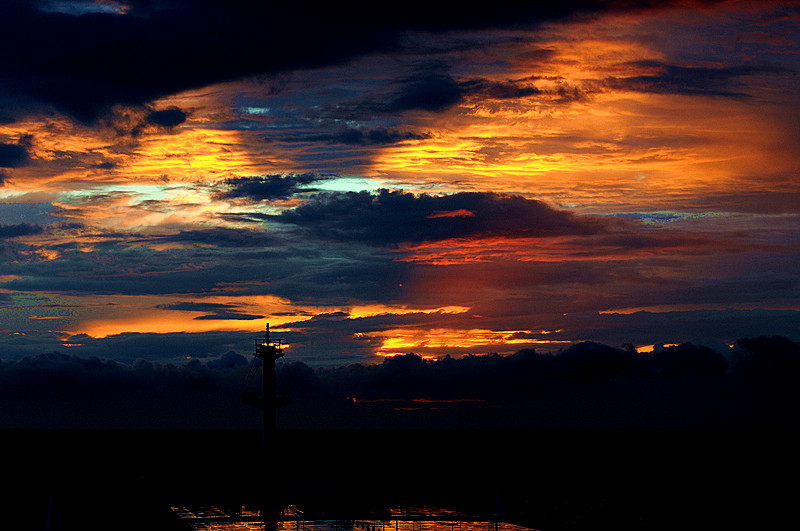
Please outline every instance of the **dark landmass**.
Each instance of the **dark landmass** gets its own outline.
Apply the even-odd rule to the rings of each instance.
[[[619,348],[585,341],[554,354],[525,350],[506,356],[491,354],[429,360],[413,354],[392,357],[374,365],[357,364],[331,368],[313,368],[301,362],[283,359],[278,363],[278,383],[293,394],[293,404],[278,411],[277,426],[283,429],[339,430],[412,429],[514,429],[735,429],[754,428],[787,429],[800,427],[800,344],[781,336],[739,339],[733,348],[722,352],[690,343],[659,348],[650,353],[638,353],[630,346]],[[133,364],[54,353],[0,363],[0,429],[261,429],[261,412],[239,402],[245,382],[260,384],[260,376],[249,358],[231,351],[219,358],[176,365],[138,360]]]
[[[180,529],[180,522],[169,510],[170,505],[257,504],[265,485],[275,486],[281,502],[299,505],[310,514],[330,518],[371,518],[393,505],[428,505],[495,517],[544,531],[577,530],[719,529],[733,527],[773,528],[794,510],[793,492],[785,483],[798,473],[794,438],[790,432],[767,430],[612,430],[491,430],[338,430],[279,431],[263,453],[261,432],[245,430],[62,430],[3,431],[4,469],[3,529],[44,529],[49,510],[51,529],[116,530]]]
[[[794,507],[793,491],[785,486],[799,472],[795,434],[800,412],[800,345],[782,337],[743,339],[727,354],[687,343],[646,353],[583,342],[554,355],[525,351],[509,356],[487,355],[429,361],[413,354],[391,358],[377,365],[314,369],[296,361],[279,364],[278,379],[292,387],[295,402],[277,413],[277,432],[264,440],[260,412],[237,404],[248,423],[229,423],[250,362],[234,352],[208,363],[194,361],[178,366],[139,362],[133,366],[56,354],[0,364],[0,397],[3,480],[10,492],[2,498],[2,528],[25,529],[63,529],[180,529],[182,525],[169,506],[260,504],[265,488],[275,488],[280,504],[297,504],[308,514],[323,518],[380,518],[392,506],[438,506],[489,519],[496,518],[544,531],[615,529],[619,530],[716,529],[728,527],[777,527]]]
[[[415,354],[393,357],[373,366],[356,365],[314,370],[300,363],[279,366],[279,379],[295,391],[297,405],[278,412],[279,426],[290,428],[325,428],[544,429],[688,429],[800,428],[800,344],[779,336],[740,339],[726,353],[690,343],[657,348],[650,354],[637,353],[631,345],[619,349],[594,342],[578,343],[557,354],[542,354],[527,349],[508,356],[488,355],[426,360]]]

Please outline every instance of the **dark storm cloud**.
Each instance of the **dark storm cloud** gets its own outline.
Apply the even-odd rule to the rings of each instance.
[[[20,144],[12,144],[0,143],[0,167],[5,168],[16,168],[25,166],[30,163],[28,152],[25,146]]]
[[[133,237],[133,241],[153,243],[174,243],[199,244],[223,248],[249,247],[260,248],[271,247],[280,243],[273,236],[262,231],[221,227],[192,230],[183,230],[175,234],[148,237],[138,240]]]
[[[22,236],[33,234],[39,234],[43,232],[43,228],[38,225],[32,225],[24,223],[13,225],[0,225],[0,239],[12,238]]]
[[[784,190],[772,192],[754,191],[747,190],[736,193],[719,193],[708,196],[695,197],[689,200],[689,204],[694,207],[699,207],[705,211],[742,212],[765,214],[800,213],[800,193]]]
[[[167,132],[172,132],[189,118],[191,112],[174,106],[163,109],[155,109],[146,104],[132,105],[122,107],[118,106],[108,110],[95,122],[103,132],[125,140],[138,138],[151,134],[163,134]]]
[[[0,95],[20,105],[30,106],[32,102],[52,106],[84,122],[92,122],[115,104],[141,105],[168,94],[243,77],[340,63],[370,52],[398,49],[404,31],[443,31],[526,25],[562,19],[573,15],[631,8],[630,2],[610,3],[576,0],[551,4],[511,2],[473,5],[468,9],[456,2],[256,3],[247,0],[154,2],[142,0],[125,1],[125,9],[83,9],[67,12],[63,9],[45,9],[50,3],[4,0],[0,25],[0,43],[7,52],[0,59]],[[396,106],[438,108],[459,95],[436,81],[419,84],[417,94],[398,99]],[[639,2],[633,7],[644,8],[663,4],[658,2]]]
[[[689,66],[662,63],[653,61],[640,61],[632,64],[639,68],[651,68],[659,71],[654,74],[607,80],[608,86],[646,92],[691,95],[720,96],[738,98],[749,96],[742,88],[741,80],[749,76],[768,74],[784,74],[788,72],[785,68],[762,65],[725,66],[719,67]]]
[[[404,85],[401,89],[382,110],[386,112],[397,112],[409,110],[422,110],[436,112],[444,111],[459,102],[464,95],[464,91],[457,81],[448,75],[430,72],[422,74],[418,74]]]
[[[172,108],[170,109],[152,111],[148,113],[145,119],[147,123],[163,127],[174,127],[185,122],[189,114],[178,108]]]
[[[305,173],[303,174],[289,174],[285,175],[277,174],[263,176],[243,177],[228,179],[222,184],[229,189],[217,194],[222,198],[248,198],[256,201],[278,199],[285,199],[298,192],[316,191],[312,188],[305,187],[315,182],[327,180],[332,177],[313,173]]]
[[[8,294],[2,293],[0,293],[0,308],[5,307],[11,306],[14,300],[12,296]]]
[[[79,16],[95,14],[123,14],[126,9],[124,5],[114,0],[103,0],[99,1],[89,0],[40,0],[39,7],[43,12],[50,13],[60,13],[75,16]]]
[[[93,338],[82,333],[68,337],[66,342],[77,346],[70,347],[70,352],[74,352],[76,356],[87,357],[93,356],[110,358],[117,362],[126,363],[133,363],[138,359],[145,359],[155,363],[174,363],[180,360],[192,359],[207,360],[214,359],[229,351],[249,351],[252,346],[252,338],[258,337],[258,332],[264,325],[254,325],[254,333],[231,332],[169,333],[164,334],[127,332],[108,336],[103,338]],[[55,340],[49,350],[60,350],[65,347]]]
[[[516,196],[507,196],[498,194],[465,192],[442,196],[418,195],[396,191],[381,190],[377,195],[366,192],[353,192],[321,193],[313,197],[308,203],[273,217],[275,220],[305,228],[321,238],[343,241],[349,240],[391,244],[405,242],[416,242],[485,235],[544,236],[593,234],[603,230],[605,221],[593,218],[580,218],[569,213],[556,210],[539,201]]]
[[[412,76],[401,82],[400,86],[387,102],[375,105],[378,111],[391,113],[412,110],[422,110],[432,112],[442,112],[472,96],[494,99],[518,99],[540,94],[540,90],[530,83],[512,80],[498,81],[476,78],[459,81],[442,71],[445,67],[441,64],[420,69]]]
[[[376,146],[393,144],[409,140],[421,140],[431,138],[431,134],[395,130],[378,127],[377,128],[365,129],[347,128],[336,130],[330,133],[298,135],[293,137],[283,137],[280,141],[299,142],[323,142],[333,144],[339,144],[365,146]]]
[[[703,310],[656,312],[639,311],[632,313],[607,313],[599,314],[595,312],[571,313],[563,318],[561,325],[578,337],[591,338],[596,341],[615,344],[630,342],[637,344],[668,344],[683,341],[712,345],[729,343],[733,338],[750,335],[800,334],[800,312],[788,310],[728,310]]]
[[[350,319],[346,313],[340,312],[333,312],[325,314],[317,314],[312,319],[292,324],[300,325],[289,332],[278,332],[278,335],[291,345],[294,358],[315,366],[332,366],[349,364],[359,361],[369,363],[375,359],[376,353],[382,342],[381,338],[368,336],[360,333],[365,328],[359,328],[359,324],[364,325],[356,319]]]
[[[495,99],[512,99],[529,97],[530,96],[540,94],[540,90],[534,86],[529,84],[522,84],[517,81],[511,81],[501,82],[483,79],[472,79],[461,83],[462,90],[470,94],[476,94]]]
[[[250,75],[301,67],[335,63],[371,49],[392,46],[397,34],[366,25],[361,28],[354,10],[346,7],[321,4],[314,9],[303,9],[296,5],[276,4],[256,4],[247,1],[150,3],[132,1],[126,15],[99,14],[76,16],[38,11],[32,3],[6,2],[0,28],[4,48],[16,50],[0,59],[0,69],[3,73],[2,92],[28,95],[68,113],[82,121],[91,122],[114,104],[140,105],[166,94]],[[351,39],[357,28],[359,39]]]
[[[265,318],[263,315],[246,314],[238,310],[235,305],[218,303],[205,303],[184,302],[167,305],[159,305],[158,308],[163,309],[180,311],[203,312],[206,314],[193,318],[197,320],[225,320],[229,319],[236,320],[252,320]]]
[[[305,362],[317,366],[333,366],[361,361],[368,363],[373,362],[376,358],[378,348],[383,344],[382,332],[399,328],[434,329],[438,328],[457,327],[463,322],[463,315],[457,315],[440,312],[413,312],[402,314],[388,313],[364,317],[351,318],[346,312],[330,312],[316,315],[309,319],[284,324],[277,329],[279,335],[292,345],[293,352]],[[284,327],[291,331],[281,331]]]
[[[129,294],[133,295],[198,294],[213,292],[225,286],[237,285],[237,295],[258,295],[269,294],[289,299],[298,304],[308,303],[326,305],[351,304],[355,293],[360,301],[397,301],[411,264],[392,260],[385,250],[303,239],[273,231],[215,228],[148,237],[136,235],[130,237],[98,235],[109,240],[96,242],[92,253],[82,252],[73,241],[49,247],[59,259],[45,260],[27,248],[13,248],[9,245],[17,240],[7,240],[0,250],[10,258],[5,264],[2,274],[10,276],[2,284],[2,288],[24,292],[45,291],[67,294]],[[8,232],[19,233],[25,229],[16,228]],[[155,250],[151,246],[159,248],[167,244],[166,250]]]
[[[36,254],[29,253],[5,264],[4,273],[21,275],[3,284],[6,288],[28,292],[42,289],[62,293],[90,294],[132,294],[201,293],[214,289],[217,284],[258,278],[258,261],[238,254],[242,241],[227,242],[223,245],[209,245],[209,234],[202,233],[188,240],[184,238],[178,241],[190,244],[184,248],[156,251],[143,245],[131,247],[132,241],[98,243],[93,254],[76,250],[74,242],[51,248],[58,253],[58,260],[40,260]],[[160,244],[174,241],[165,237],[146,241]]]
[[[15,118],[9,113],[4,110],[0,110],[0,125],[10,124],[15,122]],[[2,105],[2,101],[0,101],[0,105]]]
[[[215,311],[215,313],[200,316],[193,318],[196,320],[254,320],[263,318],[266,316],[255,314],[247,314],[235,311],[226,311],[222,309]]]

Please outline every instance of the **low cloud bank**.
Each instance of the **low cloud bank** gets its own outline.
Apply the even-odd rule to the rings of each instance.
[[[497,428],[512,429],[565,428],[777,428],[798,427],[800,408],[800,344],[778,335],[739,339],[726,353],[690,343],[654,349],[652,353],[637,353],[632,346],[617,348],[594,342],[581,342],[555,354],[541,354],[527,348],[507,357],[495,354],[427,360],[415,354],[391,357],[373,366],[354,365],[313,371],[299,363],[291,367],[297,394],[314,397],[309,404],[329,403],[318,411],[324,427],[359,427],[360,422],[372,423],[371,427]],[[350,406],[334,412],[329,404],[346,403]]]
[[[597,385],[630,382],[640,380],[724,380],[730,382],[759,382],[800,384],[800,344],[781,336],[739,339],[728,354],[691,343],[656,348],[650,353],[637,353],[632,346],[617,348],[589,341],[578,343],[556,353],[541,354],[532,349],[524,349],[508,356],[493,354],[427,360],[414,353],[386,358],[381,364],[370,366],[354,365],[316,370],[314,384],[330,393],[366,399],[391,398],[399,399],[428,398],[451,399],[477,399],[508,398],[566,385]]]
[[[231,420],[249,363],[243,356],[230,352],[217,359],[204,363],[194,360],[182,365],[156,363],[140,359],[131,364],[127,364],[95,357],[85,358],[56,353],[25,357],[18,361],[0,362],[0,428],[26,428],[109,429],[132,428],[140,429],[163,428],[226,428]]]
[[[279,411],[279,428],[298,428],[677,428],[797,427],[800,408],[800,344],[779,336],[740,339],[727,354],[689,343],[657,349],[647,354],[590,342],[578,343],[556,354],[541,354],[527,349],[508,356],[494,354],[427,360],[414,353],[392,357],[376,365],[354,365],[314,369],[301,362],[278,362],[278,383],[291,389],[295,399],[292,405]],[[206,363],[194,360],[180,366],[139,360],[131,364],[52,353],[0,363],[0,404],[3,428],[260,428],[260,412],[238,402],[244,385],[259,383],[259,369],[247,358],[232,351]]]

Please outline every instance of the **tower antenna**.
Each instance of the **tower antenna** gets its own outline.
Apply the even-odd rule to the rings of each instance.
[[[276,520],[279,509],[277,497],[270,474],[269,466],[270,462],[271,446],[275,446],[277,431],[277,409],[289,405],[292,401],[291,392],[285,389],[279,389],[277,384],[276,361],[284,356],[280,338],[272,341],[268,323],[266,323],[264,339],[255,339],[255,350],[254,357],[262,361],[262,387],[248,387],[242,395],[242,402],[262,410],[264,475],[266,482],[263,503],[262,516],[264,520],[264,528],[274,530],[277,526]]]

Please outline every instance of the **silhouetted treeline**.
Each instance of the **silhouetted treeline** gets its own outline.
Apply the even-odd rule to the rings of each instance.
[[[278,427],[290,429],[463,428],[471,429],[739,427],[800,427],[800,344],[781,336],[741,339],[723,353],[691,342],[639,354],[631,345],[618,348],[592,342],[578,343],[557,353],[540,353],[528,348],[511,355],[490,354],[429,360],[415,354],[393,356],[373,365],[356,364],[325,369],[284,358],[278,365],[279,384],[291,388],[295,403],[278,411]],[[132,364],[54,353],[0,362],[0,428],[240,428],[255,429],[261,426],[261,412],[239,402],[244,385],[260,385],[260,373],[246,356],[231,352],[206,362],[194,359],[179,365],[138,360]]]
[[[512,397],[550,387],[567,385],[586,385],[644,380],[726,381],[732,384],[739,383],[791,384],[800,383],[800,344],[780,336],[739,339],[726,355],[708,347],[691,343],[655,348],[651,353],[638,353],[630,346],[617,348],[589,341],[579,343],[556,353],[538,353],[533,349],[523,349],[512,355],[504,356],[496,354],[470,355],[457,359],[449,356],[437,360],[425,359],[414,353],[389,357],[376,365],[355,364],[341,367],[313,369],[300,362],[290,363],[282,369],[293,384],[304,390],[360,399],[409,399],[420,398],[443,399],[468,399]]]
[[[312,369],[301,363],[288,363],[281,368],[283,378],[288,378],[299,396],[314,397],[310,402],[350,403],[350,417],[340,411],[337,420],[347,423],[360,414],[383,427],[412,427],[416,421],[422,426],[459,427],[547,428],[786,427],[799,425],[800,412],[800,344],[780,336],[739,339],[727,353],[691,343],[656,348],[650,353],[638,353],[630,344],[620,348],[586,341],[552,354],[525,348],[512,355],[488,354],[430,360],[413,353],[386,358],[381,364]]]

